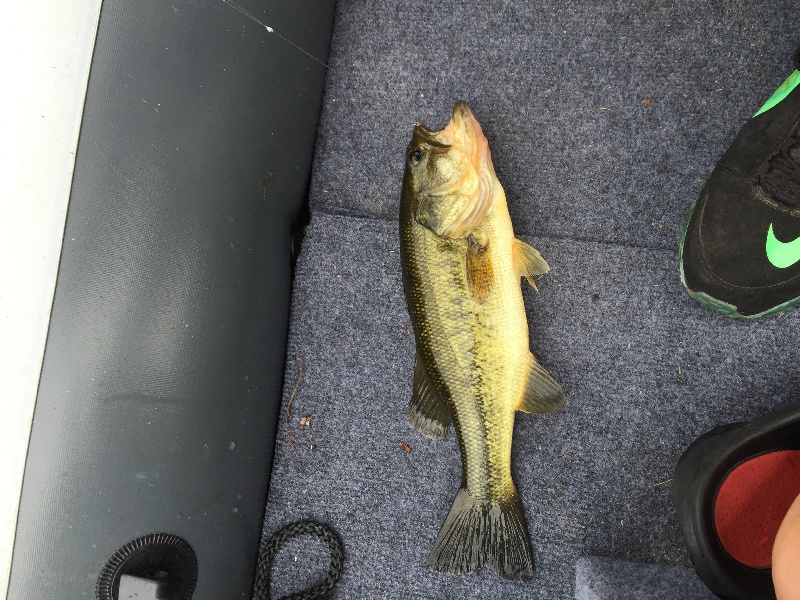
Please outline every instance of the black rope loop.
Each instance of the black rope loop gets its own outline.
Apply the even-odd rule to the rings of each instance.
[[[301,521],[289,525],[274,534],[266,546],[260,558],[257,568],[254,591],[256,600],[270,600],[271,569],[276,555],[279,550],[289,539],[306,534],[316,536],[327,544],[331,553],[331,559],[330,568],[324,581],[318,585],[309,589],[287,595],[279,600],[315,600],[327,598],[330,593],[340,578],[343,561],[343,550],[341,542],[335,532],[329,527],[323,524],[311,521]]]

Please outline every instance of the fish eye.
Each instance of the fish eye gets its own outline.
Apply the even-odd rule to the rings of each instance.
[[[418,149],[412,152],[409,156],[409,161],[411,166],[414,167],[418,165],[421,161],[422,157],[422,152]]]

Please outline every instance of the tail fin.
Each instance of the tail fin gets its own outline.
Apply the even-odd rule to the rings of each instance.
[[[504,578],[515,580],[527,580],[533,577],[534,565],[527,525],[519,498],[515,493],[512,499],[502,502],[473,499],[463,487],[458,493],[431,552],[427,565],[435,570],[452,574],[463,574],[473,572],[487,565],[492,567]]]

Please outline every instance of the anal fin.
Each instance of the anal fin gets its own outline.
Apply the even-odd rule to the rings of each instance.
[[[440,439],[445,436],[446,431],[452,420],[450,408],[439,395],[418,353],[415,360],[413,393],[409,411],[409,422],[424,435],[432,439]]]
[[[561,387],[553,378],[539,363],[534,356],[530,353],[530,364],[528,376],[523,396],[517,409],[522,412],[542,414],[556,411],[563,407],[565,396]]]
[[[519,275],[526,278],[529,283],[534,289],[538,289],[533,277],[546,274],[550,269],[548,264],[536,249],[520,240],[515,238],[512,247],[513,261]]]

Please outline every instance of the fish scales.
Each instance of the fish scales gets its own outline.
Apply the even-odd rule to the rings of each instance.
[[[413,254],[437,258],[433,260],[409,258],[415,273],[409,278],[420,282],[410,293],[412,303],[420,307],[414,325],[420,332],[419,347],[428,364],[434,365],[430,371],[437,380],[437,388],[451,407],[465,462],[465,484],[472,497],[481,498],[507,496],[510,490],[510,450],[515,408],[524,388],[527,364],[520,361],[528,352],[527,326],[520,296],[507,298],[500,294],[493,294],[484,302],[476,301],[467,291],[465,262],[466,242],[442,239],[410,219],[408,235],[414,238],[410,245]],[[509,238],[506,259],[495,265],[495,276],[519,287],[519,276],[513,272]]]

